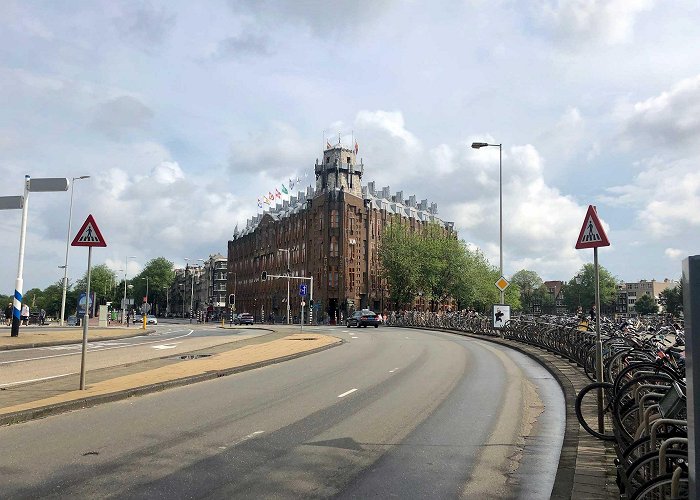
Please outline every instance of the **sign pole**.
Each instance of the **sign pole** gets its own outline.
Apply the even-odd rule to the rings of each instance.
[[[88,336],[89,311],[90,293],[91,269],[91,260],[92,246],[88,246],[88,257],[87,288],[86,301],[83,319],[83,332],[82,347],[81,360],[80,383],[80,390],[85,390],[85,377],[86,355]]]
[[[600,282],[598,256],[598,247],[594,247],[594,263],[595,285],[595,301],[596,323],[596,378],[598,382],[603,382],[603,377],[602,342],[600,324],[601,320],[600,299]],[[598,421],[598,430],[601,434],[604,433],[604,419],[603,396],[603,392],[602,388],[598,388],[597,393]]]
[[[19,337],[20,315],[22,306],[23,278],[23,267],[25,248],[27,222],[30,175],[25,175],[24,203],[22,210],[19,252],[18,267],[18,272],[15,284],[15,289],[13,303],[13,314],[11,326],[11,337]]]

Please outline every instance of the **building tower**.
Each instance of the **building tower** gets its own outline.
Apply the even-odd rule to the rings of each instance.
[[[362,195],[361,181],[365,166],[361,163],[357,166],[355,150],[344,148],[342,145],[338,144],[325,150],[323,156],[323,161],[320,165],[317,158],[315,167],[316,185],[316,192],[326,192],[334,190],[342,190],[361,199]]]

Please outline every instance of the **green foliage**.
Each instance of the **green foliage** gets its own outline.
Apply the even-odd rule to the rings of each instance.
[[[543,302],[553,302],[547,290],[544,286],[543,281],[537,273],[533,271],[523,269],[515,273],[511,278],[511,286],[516,285],[520,291],[520,299],[522,307],[525,311],[531,311],[534,303],[542,305],[548,305]]]
[[[422,293],[426,301],[443,302],[450,298],[456,299],[460,308],[472,307],[484,312],[490,309],[491,305],[500,302],[500,293],[494,284],[499,279],[499,271],[488,262],[481,251],[470,249],[466,243],[444,234],[438,226],[428,226],[422,233],[411,233],[407,226],[399,223],[385,228],[380,249],[380,259],[383,275],[388,281],[391,299],[401,308],[410,307],[418,293]],[[520,308],[520,289],[516,284],[505,289],[506,302],[514,308]]]
[[[101,264],[96,266],[92,267],[90,279],[90,287],[91,293],[94,292],[99,303],[111,296],[113,284],[117,274],[105,264]],[[87,288],[87,269],[84,275],[75,284],[75,290],[79,293],[85,292]]]
[[[667,288],[660,293],[660,298],[663,303],[665,303],[665,310],[669,313],[677,317],[683,309],[683,284],[681,280],[678,286],[671,288]]]
[[[127,297],[134,297],[134,303],[138,308],[143,302],[143,298],[147,296],[147,287],[148,289],[148,301],[152,304],[159,303],[159,310],[165,311],[166,295],[164,288],[171,286],[175,278],[175,273],[173,267],[173,263],[163,257],[159,257],[149,261],[143,271],[129,280],[129,284],[133,285],[133,289],[127,293]],[[122,284],[122,294],[123,292],[123,282]]]
[[[636,312],[642,315],[650,314],[654,314],[658,312],[658,306],[655,302],[654,298],[650,295],[645,294],[636,299],[634,306]]]
[[[576,283],[576,277],[571,278],[569,282],[565,284],[564,295],[564,302],[570,312],[575,311],[580,303],[584,310],[588,310],[595,302],[595,271],[593,263],[586,263],[577,274],[580,279],[580,283]],[[599,265],[600,293],[601,308],[604,310],[615,307],[618,292],[617,279],[608,271],[603,267]]]

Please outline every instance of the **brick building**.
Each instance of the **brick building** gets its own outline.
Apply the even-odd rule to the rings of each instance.
[[[339,144],[324,150],[322,163],[317,162],[314,169],[316,184],[247,221],[245,229],[228,242],[228,293],[236,294],[236,311],[253,313],[257,321],[270,319],[270,314],[279,320],[287,315],[287,279],[270,279],[263,282],[260,278],[263,270],[270,274],[313,277],[314,319],[336,321],[357,309],[368,308],[379,311],[389,308],[387,283],[381,279],[378,251],[384,226],[392,221],[404,220],[414,231],[431,223],[440,225],[447,233],[454,234],[453,223],[443,221],[437,217],[437,205],[424,200],[417,202],[415,195],[405,198],[401,191],[391,195],[389,186],[377,191],[372,181],[363,187],[364,164],[356,162],[355,151]],[[299,279],[290,281],[290,316],[296,318],[300,317]]]

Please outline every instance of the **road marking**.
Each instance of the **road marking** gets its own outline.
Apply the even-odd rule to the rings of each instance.
[[[398,367],[395,368],[389,371],[389,373],[392,373],[396,371],[397,369],[398,371]]]
[[[0,365],[11,364],[30,361],[61,357],[77,355],[79,351],[66,353],[58,354],[13,360],[5,361],[0,362]],[[108,350],[132,347],[140,347],[140,346],[162,342],[162,340],[152,340],[154,341],[132,343],[102,348],[96,350],[104,351]],[[190,331],[186,334],[174,337],[169,340],[173,340],[186,337],[192,334],[195,330],[188,330]],[[16,352],[16,350],[5,350],[0,352],[0,354]],[[71,344],[74,346],[79,346],[82,344]],[[142,338],[146,338],[144,337],[135,337],[135,339]]]
[[[351,336],[352,339],[357,339],[360,337],[355,336]]]
[[[163,345],[158,345],[152,346],[152,348],[161,350],[166,349],[172,349],[177,347],[177,344],[161,344]]]
[[[37,381],[41,381],[48,380],[65,376],[72,375],[79,372],[72,372],[64,374],[57,375],[44,377],[14,382],[10,383],[0,384],[0,387],[8,387]]]
[[[338,394],[338,398],[342,398],[358,390],[355,388],[352,389],[346,392],[339,395]]]

